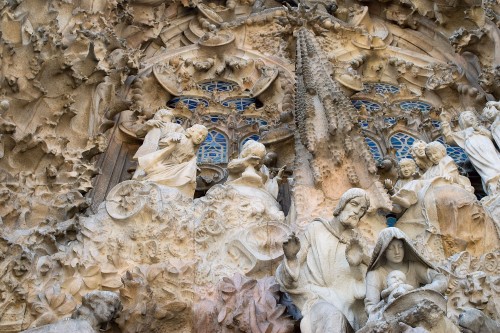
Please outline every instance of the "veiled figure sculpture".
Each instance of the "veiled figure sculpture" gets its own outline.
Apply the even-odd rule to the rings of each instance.
[[[434,266],[419,254],[413,246],[410,239],[398,228],[391,227],[382,230],[378,237],[367,272],[366,281],[366,290],[365,307],[371,321],[381,319],[386,306],[409,291],[420,288],[433,290],[443,294],[447,287],[447,280],[445,276],[437,271]]]
[[[293,234],[289,238],[283,245],[285,257],[277,270],[276,275],[278,281],[284,290],[290,294],[294,302],[302,312],[303,318],[300,326],[303,333],[338,332],[352,332],[362,326],[366,319],[363,307],[363,300],[365,296],[365,284],[364,277],[367,266],[363,262],[363,252],[356,229],[357,225],[368,209],[370,202],[367,194],[363,189],[353,188],[344,193],[335,209],[331,220],[321,219],[314,220],[307,228],[300,239]]]

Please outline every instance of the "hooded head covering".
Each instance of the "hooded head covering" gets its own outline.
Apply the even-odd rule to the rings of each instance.
[[[378,237],[376,245],[375,245],[367,272],[375,269],[382,265],[386,263],[385,252],[392,240],[397,239],[402,240],[404,247],[404,261],[418,261],[422,263],[430,268],[435,269],[435,267],[429,262],[420,255],[413,246],[411,241],[406,234],[399,229],[395,227],[389,227],[381,231]]]

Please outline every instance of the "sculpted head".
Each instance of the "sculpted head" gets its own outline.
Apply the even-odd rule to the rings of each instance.
[[[404,158],[399,161],[399,173],[401,178],[405,179],[409,178],[416,173],[417,167],[416,162],[412,159]]]
[[[334,210],[333,215],[345,228],[350,229],[355,228],[358,224],[360,219],[364,216],[370,205],[370,201],[367,193],[365,190],[358,188],[352,188],[345,192],[341,197],[339,202]]]
[[[93,326],[99,326],[113,320],[118,314],[122,307],[119,297],[116,293],[108,291],[93,291],[83,296],[81,306],[73,313],[72,318],[77,319],[82,319],[90,321]]]
[[[435,141],[428,144],[427,145],[425,150],[428,158],[434,165],[437,165],[441,160],[441,159],[447,155],[446,151],[446,147],[442,144],[439,142]]]
[[[500,102],[492,101],[488,102],[487,102],[485,107],[483,108],[482,115],[485,119],[489,121],[493,121],[500,113]]]
[[[405,274],[401,271],[397,270],[393,270],[388,274],[387,279],[386,281],[388,286],[396,285],[406,283],[406,274]]]
[[[174,118],[174,116],[171,110],[167,109],[161,109],[157,111],[154,116],[153,119],[162,121],[167,122],[173,122]]]
[[[421,140],[416,140],[413,144],[410,150],[412,157],[417,158],[425,158],[426,156],[425,150],[427,143]]]
[[[385,257],[388,263],[398,264],[403,261],[405,252],[404,247],[403,241],[399,239],[393,239],[390,243],[385,252]]]
[[[460,114],[459,119],[460,120],[458,120],[460,128],[464,129],[467,128],[478,125],[478,120],[476,114],[472,111],[465,111]]]
[[[259,157],[260,159],[264,158],[266,154],[266,150],[265,146],[261,143],[253,140],[249,140],[243,145],[242,150],[240,154],[240,158],[243,158],[251,156]]]
[[[191,137],[192,140],[195,145],[199,145],[200,144],[204,141],[208,134],[208,131],[206,127],[202,125],[196,124],[186,130],[186,136]]]

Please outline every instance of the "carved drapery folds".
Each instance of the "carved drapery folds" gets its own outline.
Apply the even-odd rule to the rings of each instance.
[[[498,331],[500,317],[498,233],[500,204],[496,168],[483,159],[499,152],[497,139],[499,87],[499,5],[494,1],[320,1],[263,1],[259,0],[195,1],[188,0],[72,1],[19,0],[0,3],[0,332],[63,330],[123,332],[292,332],[300,327],[298,306],[311,328],[327,314],[365,331],[408,332],[469,330],[473,332]],[[318,268],[331,283],[305,283],[305,291],[329,300],[300,304],[296,294],[283,295],[274,276],[283,255],[283,242],[295,231],[306,248],[329,248],[340,256],[319,255]],[[363,308],[365,270],[379,233],[389,222],[405,231],[406,258],[394,246],[376,250],[383,256],[380,296],[386,299],[383,318],[364,326],[367,316]],[[154,170],[140,162],[142,147],[150,153],[187,142],[189,128],[202,125],[207,128],[206,139],[188,151],[181,149],[152,162],[163,177],[167,167],[190,161],[189,192],[148,174]],[[424,149],[433,140],[445,145],[441,172],[427,179],[426,170],[436,171]],[[359,320],[330,311],[336,295],[348,290]],[[416,284],[442,283],[442,275],[448,278],[446,307],[436,288],[421,290]],[[350,211],[360,224],[336,235],[329,221],[354,222]],[[363,202],[351,201],[354,186],[368,193]],[[466,109],[477,118],[458,130]],[[413,202],[404,208],[403,189]],[[412,165],[411,175],[404,175],[404,162]],[[382,183],[395,184],[390,197]],[[431,276],[422,276],[422,259]],[[159,123],[166,109],[168,124]],[[346,269],[337,276],[336,262]],[[407,265],[389,268],[400,259]],[[473,144],[478,137],[490,145]],[[335,242],[319,243],[322,236]]]

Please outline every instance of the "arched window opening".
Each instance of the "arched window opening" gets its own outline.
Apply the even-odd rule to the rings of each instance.
[[[215,130],[210,130],[205,140],[200,147],[198,151],[197,163],[212,163],[216,164],[221,163],[227,163],[228,149],[228,141],[225,135]]]

